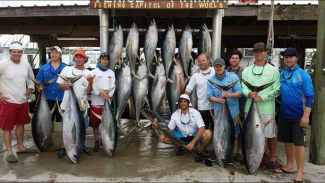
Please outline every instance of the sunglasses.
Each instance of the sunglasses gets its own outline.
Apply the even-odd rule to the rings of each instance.
[[[11,46],[13,44],[18,44],[22,46],[22,43],[18,41],[15,41],[11,42]]]
[[[101,58],[105,56],[109,57],[108,56],[110,55],[106,52],[100,54],[100,58]]]
[[[254,73],[254,70],[253,72],[255,65],[255,63],[252,70],[252,74],[255,75],[262,75],[264,71],[264,67],[263,65],[263,69],[261,73]]]

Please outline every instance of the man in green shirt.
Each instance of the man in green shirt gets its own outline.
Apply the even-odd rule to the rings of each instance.
[[[280,75],[278,69],[267,63],[265,57],[267,54],[265,44],[260,42],[255,44],[253,50],[253,54],[255,58],[254,64],[244,69],[242,74],[242,78],[249,83],[254,86],[259,86],[273,82],[275,82],[267,88],[259,92],[253,92],[244,84],[242,84],[242,89],[244,96],[248,97],[245,108],[245,113],[248,113],[251,105],[252,100],[259,102],[257,103],[263,122],[263,123],[272,119],[275,114],[275,98],[280,95]],[[268,171],[274,171],[276,167],[275,162],[276,143],[275,132],[275,120],[273,119],[265,128],[265,136],[268,140],[268,145],[270,153],[270,161],[267,166]]]

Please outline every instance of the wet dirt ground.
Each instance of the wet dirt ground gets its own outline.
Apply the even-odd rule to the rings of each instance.
[[[6,153],[5,148],[1,137],[0,144],[0,182],[17,181],[26,181],[31,182],[36,181],[59,182],[91,182],[96,181],[105,182],[109,181],[120,182],[221,182],[289,182],[294,178],[294,174],[275,174],[262,168],[258,171],[256,175],[248,175],[244,166],[236,162],[235,165],[222,168],[215,162],[211,168],[202,163],[198,163],[194,161],[194,157],[189,151],[184,155],[179,157],[175,155],[176,149],[171,145],[166,145],[158,142],[158,138],[154,133],[150,134],[144,131],[131,133],[129,137],[121,137],[118,143],[118,147],[113,158],[109,158],[103,149],[96,153],[90,156],[82,155],[78,164],[74,164],[67,155],[60,159],[56,155],[61,145],[61,123],[55,123],[55,128],[53,136],[55,147],[45,152],[41,152],[34,154],[18,154],[19,163],[9,164],[5,161]],[[306,157],[306,162],[304,170],[304,178],[305,182],[323,182],[325,179],[325,166],[319,166],[308,163],[309,149],[309,138],[307,138]],[[30,125],[25,125],[25,138],[24,143],[26,147],[36,148],[31,135]],[[283,143],[278,143],[277,147],[277,158],[279,162],[285,163],[286,160]],[[88,127],[87,132],[86,145],[92,150],[94,143],[94,138],[92,135],[92,129]],[[133,121],[123,120],[123,127],[128,130],[132,127]],[[16,150],[16,140],[14,139],[12,144],[14,152]],[[144,125],[148,121],[142,121]],[[230,172],[235,172],[232,176]],[[307,133],[310,134],[310,129]],[[0,134],[2,137],[2,130]]]

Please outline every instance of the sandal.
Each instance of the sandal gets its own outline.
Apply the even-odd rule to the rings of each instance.
[[[286,169],[281,168],[279,169],[277,169],[272,172],[277,173],[281,173],[290,174],[294,174],[295,172],[296,171],[291,172],[284,170]],[[279,170],[281,171],[283,172],[279,172]]]
[[[294,183],[304,183],[304,181],[303,180],[299,181],[293,179]]]
[[[276,169],[276,165],[274,161],[269,161],[269,163],[267,165],[267,170],[270,171],[274,171]]]

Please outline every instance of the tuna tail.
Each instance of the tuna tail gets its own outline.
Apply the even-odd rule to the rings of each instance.
[[[55,104],[51,111],[50,111],[52,115],[54,112],[57,104],[55,102]]]
[[[65,81],[72,83],[74,83],[82,77],[84,75],[79,75],[73,78],[69,78],[65,76],[61,75],[58,76],[63,79]]]
[[[35,79],[33,78],[31,79],[36,85],[45,87],[55,81],[57,79],[54,78],[46,82],[39,82]]]
[[[255,92],[259,92],[267,88],[272,85],[275,81],[272,82],[261,86],[254,86],[249,83],[243,79],[240,80],[252,91]]]
[[[208,80],[211,84],[217,88],[222,91],[227,91],[237,84],[239,81],[240,80],[238,80],[234,82],[229,85],[225,86],[221,86],[215,83],[210,80]]]

